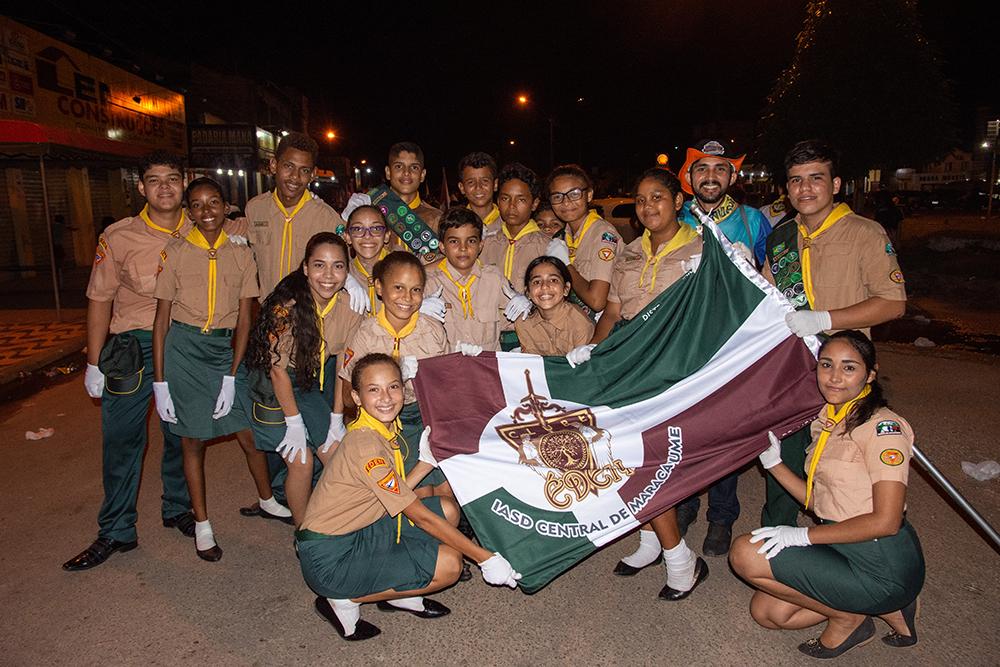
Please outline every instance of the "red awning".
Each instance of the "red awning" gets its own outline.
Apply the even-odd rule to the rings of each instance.
[[[107,155],[135,158],[150,152],[148,147],[98,137],[61,128],[50,127],[28,121],[0,120],[0,153],[11,153],[11,145],[17,145],[19,154],[36,155],[46,155],[59,152],[58,148],[62,147]]]

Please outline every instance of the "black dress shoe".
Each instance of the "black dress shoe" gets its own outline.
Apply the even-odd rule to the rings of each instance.
[[[261,508],[258,503],[255,503],[250,506],[240,508],[239,512],[242,516],[249,517],[260,517],[266,519],[276,520],[291,525],[295,524],[292,516],[285,517],[272,514]]]
[[[728,553],[732,540],[732,530],[730,526],[714,523],[710,523],[705,540],[703,544],[703,554],[707,556],[723,556]]]
[[[123,542],[104,537],[98,537],[89,547],[72,559],[63,564],[62,568],[67,571],[77,571],[89,569],[101,564],[112,554],[118,551],[122,552],[129,551],[137,547],[137,540],[129,542]]]
[[[679,591],[670,587],[669,585],[665,585],[659,593],[658,597],[663,600],[668,601],[679,601],[688,597],[709,574],[707,564],[702,558],[698,557],[696,561],[694,576],[694,583],[690,589],[686,591]]]
[[[812,639],[799,645],[798,648],[801,652],[814,658],[827,659],[835,658],[855,647],[866,644],[874,638],[875,630],[873,619],[869,616],[839,645],[834,648],[829,648],[822,644],[819,638]]]
[[[470,567],[468,563],[463,560],[462,570],[459,577],[459,581],[462,582],[468,581],[472,579],[472,575]]]
[[[196,548],[197,555],[203,560],[211,562],[216,562],[220,560],[223,554],[223,550],[217,544],[206,550],[200,550]]]
[[[917,632],[915,626],[915,620],[918,610],[918,602],[916,597],[912,603],[900,610],[909,632],[908,636],[892,631],[882,637],[882,641],[886,644],[893,647],[908,647],[917,644]]]
[[[690,509],[689,506],[681,504],[677,507],[676,518],[680,537],[684,538],[690,526],[697,518],[697,511]]]
[[[639,567],[635,567],[628,564],[623,561],[619,561],[613,571],[613,574],[626,577],[633,576],[645,568],[662,563],[662,551],[654,561],[645,566]]]
[[[377,608],[382,611],[397,612],[407,612],[419,618],[437,618],[451,614],[450,608],[430,598],[424,598],[423,602],[424,608],[422,611],[415,611],[394,606],[389,601],[378,601]]]
[[[162,519],[163,527],[170,528],[177,528],[181,533],[190,538],[195,537],[195,520],[193,515],[189,510],[173,517]]]
[[[357,620],[354,632],[350,635],[346,635],[343,627],[340,621],[337,617],[329,601],[324,597],[316,597],[314,604],[316,613],[331,624],[342,638],[348,641],[359,641],[372,638],[380,634],[380,629],[374,625],[362,619]]]

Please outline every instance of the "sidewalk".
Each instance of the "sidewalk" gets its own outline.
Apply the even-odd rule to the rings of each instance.
[[[55,362],[64,357],[81,351],[86,345],[86,310],[78,308],[62,309],[62,322],[57,321],[55,309],[0,310],[0,386],[5,385]]]

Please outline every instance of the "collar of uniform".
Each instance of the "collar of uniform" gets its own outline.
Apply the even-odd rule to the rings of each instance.
[[[364,408],[359,408],[358,416],[352,423],[348,425],[347,430],[352,431],[363,428],[367,428],[376,432],[389,443],[391,447],[398,448],[397,437],[400,431],[400,423],[398,418],[394,421],[391,429],[387,427],[368,413]]]
[[[445,274],[445,277],[456,283],[465,285],[472,277],[480,278],[482,274],[482,267],[481,262],[477,259],[469,272],[468,276],[461,276],[459,270],[456,268],[445,258],[438,264],[438,268]]]
[[[545,319],[539,310],[538,314],[540,321],[545,324],[560,331],[565,330],[569,324],[571,312],[570,309],[575,307],[565,299],[552,309],[552,315],[551,319]]]
[[[518,233],[512,236],[505,223],[501,223],[501,229],[504,236],[511,242],[515,242],[535,231],[541,231],[534,219],[530,219],[521,229]]]
[[[414,194],[414,199],[407,205],[411,210],[415,210],[420,207],[422,201],[420,197],[419,192]]]

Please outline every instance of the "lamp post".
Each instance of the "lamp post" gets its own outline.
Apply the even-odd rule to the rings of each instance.
[[[550,171],[554,166],[554,131],[555,119],[551,114],[547,114],[547,119],[549,128],[548,165]],[[531,101],[528,95],[524,93],[520,93],[515,97],[516,104],[525,109],[530,105]],[[582,101],[582,97],[577,101]]]

